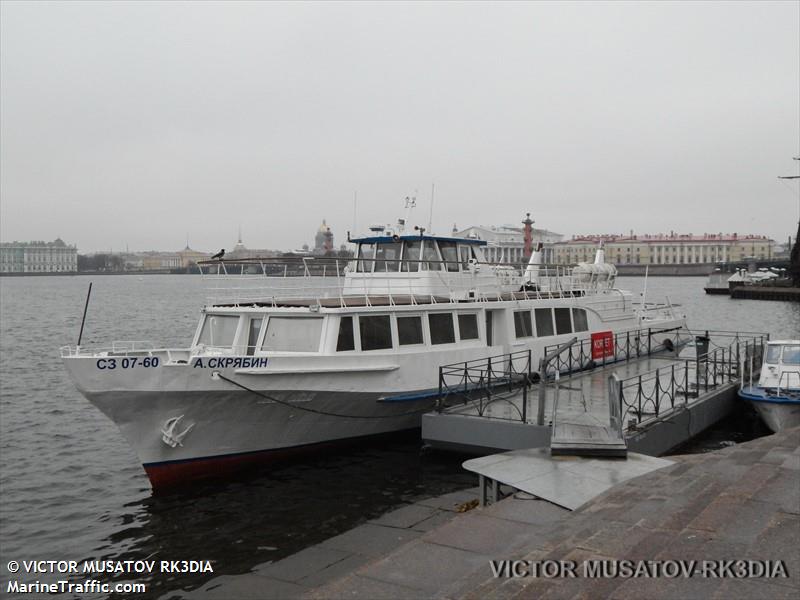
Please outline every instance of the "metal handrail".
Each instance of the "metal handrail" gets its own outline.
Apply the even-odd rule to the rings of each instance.
[[[523,394],[523,401],[521,410],[513,404],[524,423],[527,418],[527,390],[533,381],[532,364],[532,351],[528,349],[505,354],[444,365],[439,367],[439,382],[436,409],[440,414],[448,405],[448,399],[453,398],[461,399],[465,403],[471,401],[478,401],[478,416],[484,416],[486,408],[495,402],[507,400],[497,392],[510,392],[522,386]],[[518,366],[520,358],[524,363]]]
[[[681,406],[689,405],[691,398],[697,398],[702,393],[742,378],[744,374],[742,369],[743,355],[759,360],[764,348],[764,336],[737,340],[727,347],[721,347],[691,359],[687,359],[634,376],[616,380],[617,390],[615,394],[620,403],[620,418],[623,423],[629,415],[635,417],[634,426],[652,418],[657,419]]]

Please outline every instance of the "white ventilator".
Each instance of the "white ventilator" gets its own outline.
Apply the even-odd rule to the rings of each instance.
[[[542,265],[542,249],[543,245],[541,242],[537,244],[536,250],[532,253],[525,271],[523,279],[523,285],[538,285],[539,281],[539,275],[540,265]]]

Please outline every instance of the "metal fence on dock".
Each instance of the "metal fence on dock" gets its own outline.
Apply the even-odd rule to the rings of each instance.
[[[686,406],[694,399],[725,384],[747,378],[760,367],[765,345],[769,338],[768,334],[739,332],[704,332],[696,338],[695,347],[697,351],[694,357],[683,359],[645,373],[622,379],[615,374],[611,376],[610,387],[616,387],[611,396],[620,403],[621,420],[633,427],[651,419],[657,419],[667,413]],[[728,340],[727,345],[714,343],[714,338]],[[715,344],[716,348],[708,351],[709,344]]]
[[[439,388],[436,408],[438,412],[461,405],[468,405],[475,417],[529,422],[529,386],[538,382],[540,386],[553,386],[553,406],[557,407],[560,388],[568,377],[608,365],[620,364],[624,361],[656,356],[664,359],[665,365],[624,379],[611,373],[608,384],[611,421],[614,427],[633,421],[637,424],[664,416],[668,412],[687,405],[704,393],[741,378],[746,379],[759,369],[768,334],[756,332],[648,328],[616,333],[613,337],[613,352],[600,359],[592,359],[590,339],[557,346],[546,346],[545,351],[550,358],[548,365],[534,365],[531,350],[527,350],[441,366],[439,370]],[[499,402],[507,403],[511,410],[501,414],[490,414],[486,409]],[[539,401],[543,405],[544,393]]]
[[[519,417],[524,423],[527,419],[527,392],[537,375],[533,370],[531,349],[511,353],[446,365],[439,367],[439,391],[435,410],[441,413],[451,401],[474,402],[478,416],[484,416],[487,407],[498,401],[507,401],[519,413]],[[519,388],[523,389],[521,407],[509,400],[509,395],[514,395]]]

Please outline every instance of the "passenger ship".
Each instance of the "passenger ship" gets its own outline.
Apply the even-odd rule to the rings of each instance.
[[[204,307],[191,346],[179,349],[142,347],[121,341],[106,349],[62,348],[63,362],[79,391],[116,424],[138,454],[155,490],[198,479],[226,474],[243,463],[268,460],[346,440],[419,427],[422,413],[432,408],[438,388],[438,366],[530,349],[535,365],[547,346],[578,338],[650,328],[654,331],[685,327],[685,320],[669,306],[636,307],[631,293],[614,288],[616,268],[604,262],[601,248],[594,263],[569,268],[540,265],[541,252],[534,252],[529,263],[520,265],[487,264],[482,252],[485,241],[428,235],[420,229],[406,233],[402,219],[394,230],[376,228],[370,236],[352,240],[357,252],[350,262],[332,259],[208,261],[201,266],[218,296]]]

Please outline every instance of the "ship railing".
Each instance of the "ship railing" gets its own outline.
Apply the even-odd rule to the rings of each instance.
[[[356,259],[317,257],[295,258],[262,258],[203,261],[197,265],[209,285],[210,303],[226,303],[238,304],[261,303],[275,304],[289,300],[304,300],[318,303],[322,300],[337,300],[343,308],[355,297],[364,298],[364,303],[370,304],[370,297],[385,296],[390,303],[424,303],[501,300],[510,296],[516,299],[536,299],[593,295],[609,289],[613,281],[585,275],[572,275],[572,267],[560,265],[538,265],[533,275],[526,263],[488,263],[423,260]]]
[[[527,421],[527,393],[536,376],[532,369],[532,353],[531,349],[439,366],[439,386],[436,407],[437,412],[441,413],[444,409],[457,403],[472,403],[479,416],[484,417],[488,408],[497,402],[507,402],[518,414],[519,420]],[[523,400],[521,405],[511,399],[521,387]]]
[[[78,346],[66,345],[59,348],[61,358],[90,357],[94,356],[103,357],[159,357],[168,362],[179,362],[188,360],[191,353],[189,348],[175,348],[155,347],[152,343],[145,341],[115,341],[110,345],[90,346]]]
[[[675,411],[686,407],[702,395],[723,385],[737,382],[748,375],[742,366],[748,362],[744,357],[749,357],[757,361],[763,353],[764,346],[768,338],[767,334],[733,335],[730,345],[723,345],[691,358],[678,359],[665,366],[626,378],[619,378],[616,373],[611,375],[609,385],[615,388],[609,399],[620,402],[617,412],[629,431],[645,426],[651,421],[665,418]]]

